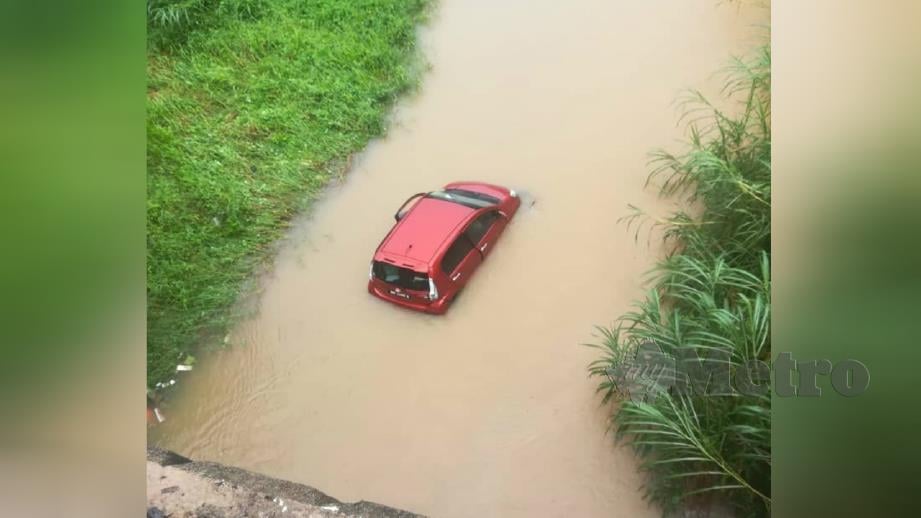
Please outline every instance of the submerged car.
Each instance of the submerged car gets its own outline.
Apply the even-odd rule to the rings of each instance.
[[[395,214],[396,223],[377,248],[370,266],[368,291],[377,297],[410,309],[442,315],[491,250],[521,204],[516,192],[507,188],[480,182],[455,182],[447,185],[440,190],[416,194],[407,199]]]

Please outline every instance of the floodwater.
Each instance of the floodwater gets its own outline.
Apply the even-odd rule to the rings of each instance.
[[[768,10],[707,0],[441,0],[421,37],[430,68],[418,93],[399,106],[391,132],[356,158],[348,175],[295,226],[261,285],[257,315],[230,333],[230,347],[202,356],[193,372],[183,377],[153,440],[192,458],[218,461],[309,484],[343,500],[370,500],[435,516],[657,516],[642,499],[636,458],[605,433],[608,409],[600,406],[585,367],[598,354],[580,343],[593,341],[593,325],[608,323],[644,292],[640,279],[660,251],[616,222],[632,203],[654,211],[668,210],[645,186],[647,151],[680,138],[672,102],[683,86],[713,89],[711,74],[764,35],[753,24],[767,21]],[[528,191],[536,202],[519,213],[449,313],[440,317],[409,312],[371,297],[366,291],[368,261],[392,223],[392,214],[408,195],[462,179],[483,180]]]

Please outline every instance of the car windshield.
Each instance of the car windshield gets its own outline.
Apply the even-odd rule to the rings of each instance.
[[[431,192],[427,196],[433,198],[439,199],[456,203],[475,209],[491,206],[498,204],[500,200],[498,198],[480,193],[459,189],[448,189],[444,190]]]
[[[428,276],[425,274],[384,262],[378,261],[374,261],[372,270],[375,277],[389,284],[405,289],[421,291],[426,291],[429,289]]]

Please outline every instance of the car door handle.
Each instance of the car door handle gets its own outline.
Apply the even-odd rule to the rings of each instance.
[[[453,281],[457,281],[461,276],[462,272],[458,272],[451,276],[451,280]]]
[[[488,242],[486,243],[485,243],[480,247],[480,251],[484,253],[485,253],[486,250],[489,244]]]

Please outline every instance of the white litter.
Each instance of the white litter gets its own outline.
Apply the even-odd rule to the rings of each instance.
[[[159,423],[161,423],[165,421],[165,417],[161,414],[158,408],[154,408],[154,414]]]
[[[194,368],[190,365],[177,365],[176,370],[177,372],[181,372],[190,371]]]

